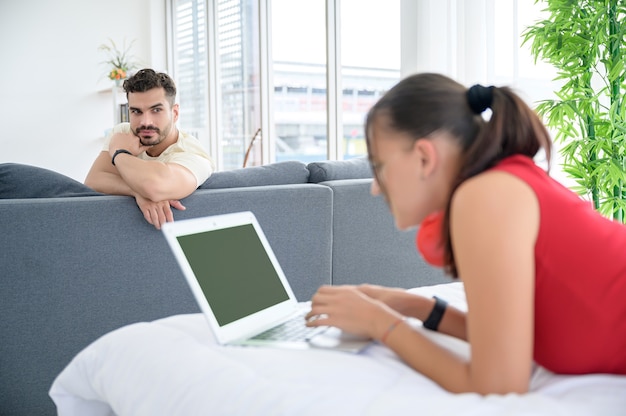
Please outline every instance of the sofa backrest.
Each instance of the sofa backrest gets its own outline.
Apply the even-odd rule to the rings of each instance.
[[[210,189],[292,184],[303,183],[318,183],[335,180],[372,178],[372,172],[369,162],[365,156],[346,160],[328,160],[313,162],[307,164],[297,161],[287,161],[258,166],[242,168],[226,171],[214,172],[198,189]]]
[[[369,161],[364,157],[360,157],[347,160],[329,161],[331,160],[314,162],[308,163],[307,168],[310,172],[308,181],[311,183],[320,183],[330,181],[349,179],[364,179],[373,177]]]
[[[242,168],[226,171],[214,172],[198,189],[214,189],[244,187],[295,184],[307,183],[309,178],[309,171],[304,163],[297,161],[287,161],[264,165]]]
[[[373,197],[370,193],[372,179],[354,179],[324,182],[320,183],[333,189],[333,232],[332,277],[334,285],[368,283],[406,288],[450,282],[450,278],[445,275],[441,269],[428,265],[416,250],[415,243],[416,230],[406,231],[399,231],[395,226],[394,220],[387,205],[382,197]]]

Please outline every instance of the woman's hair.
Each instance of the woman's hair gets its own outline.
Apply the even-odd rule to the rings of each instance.
[[[165,91],[165,96],[172,107],[174,104],[177,90],[174,81],[165,73],[156,72],[151,69],[148,68],[140,70],[132,76],[124,81],[123,87],[128,97],[128,93],[145,92],[154,88],[163,88]]]
[[[407,133],[414,141],[428,137],[436,132],[447,132],[457,140],[462,150],[461,163],[457,177],[453,185],[451,195],[462,182],[492,167],[506,157],[517,154],[534,157],[542,148],[549,162],[551,153],[551,141],[548,131],[534,111],[508,87],[485,87],[476,85],[469,89],[449,78],[440,74],[422,73],[405,78],[388,91],[370,110],[366,119],[365,132],[370,160],[373,154],[369,134],[371,125],[377,117],[383,116],[389,127],[399,132]],[[451,244],[449,224],[450,198],[447,203],[442,229],[442,241],[445,253],[445,265],[447,272],[456,277],[457,271]],[[487,108],[492,109],[489,121],[484,120],[481,114]]]

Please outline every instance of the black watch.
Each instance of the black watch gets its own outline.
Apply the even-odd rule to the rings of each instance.
[[[115,151],[111,159],[111,163],[115,166],[115,159],[119,154],[123,153],[128,154],[132,156],[132,153],[129,151],[125,149],[119,149]]]
[[[426,320],[423,322],[423,326],[428,329],[435,331],[437,331],[439,325],[447,306],[447,302],[445,300],[441,299],[434,295],[435,303],[433,308]]]

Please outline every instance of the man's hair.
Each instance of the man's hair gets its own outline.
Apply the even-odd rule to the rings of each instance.
[[[128,93],[145,92],[154,88],[162,88],[165,90],[165,94],[171,106],[175,104],[176,88],[174,81],[166,73],[157,72],[148,68],[140,70],[132,76],[124,81],[123,86],[128,98]]]

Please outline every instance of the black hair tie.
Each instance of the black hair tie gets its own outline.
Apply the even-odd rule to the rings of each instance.
[[[493,92],[494,86],[485,87],[479,84],[476,84],[469,88],[466,94],[468,103],[472,111],[476,114],[480,114],[487,109],[491,107],[493,99]]]

